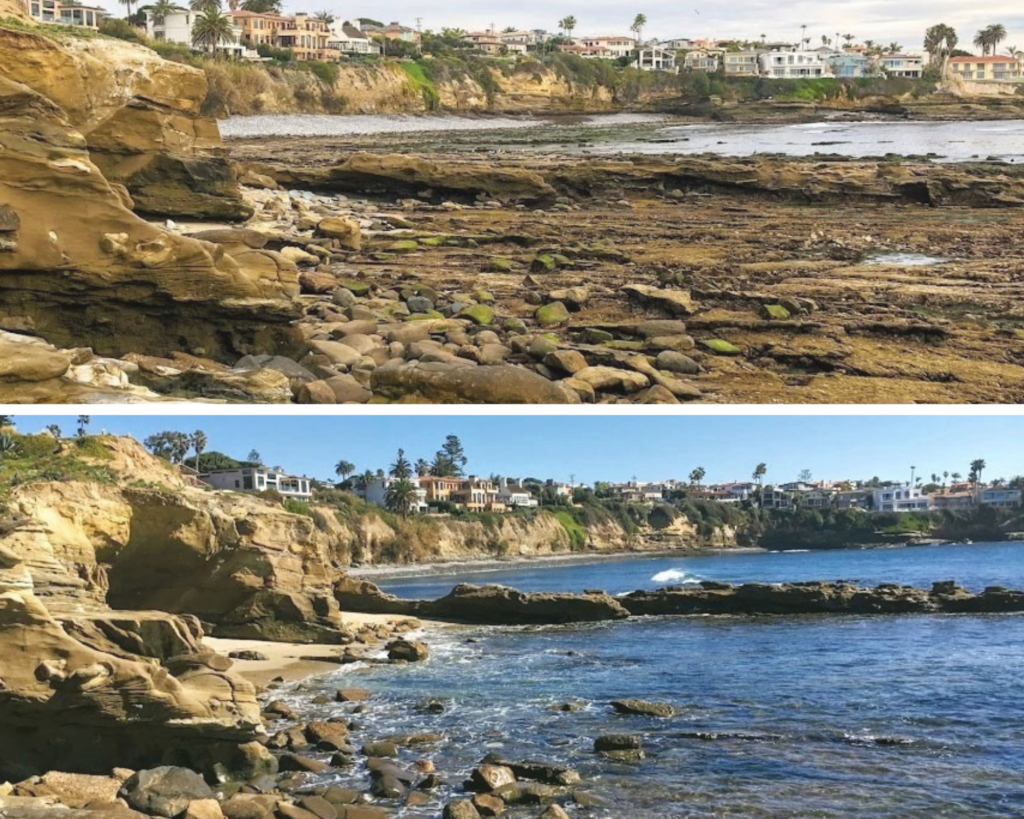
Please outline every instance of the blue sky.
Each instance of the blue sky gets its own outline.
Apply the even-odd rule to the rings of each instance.
[[[1024,417],[1000,416],[488,416],[179,416],[122,416],[93,414],[90,430],[132,435],[140,440],[154,432],[171,429],[187,432],[201,429],[209,436],[209,448],[243,459],[253,447],[262,454],[264,462],[313,477],[329,478],[337,461],[343,458],[363,469],[386,468],[401,445],[411,460],[431,457],[449,433],[460,436],[469,459],[469,472],[537,477],[576,481],[684,478],[696,465],[705,467],[707,483],[748,478],[759,460],[768,464],[768,481],[791,481],[806,467],[816,479],[862,478],[907,479],[912,464],[920,477],[945,471],[967,474],[969,461],[979,457],[987,460],[986,479],[1024,474]],[[14,415],[19,430],[30,433],[56,422],[67,435],[75,429],[75,415]]]

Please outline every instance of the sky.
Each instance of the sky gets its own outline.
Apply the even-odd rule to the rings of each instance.
[[[967,3],[948,0],[850,0],[841,3],[834,0],[793,0],[780,6],[776,0],[732,0],[728,3],[678,2],[674,0],[647,0],[626,4],[613,0],[561,0],[554,8],[545,0],[521,0],[514,4],[492,0],[449,0],[431,3],[420,0],[399,0],[361,5],[347,0],[284,0],[285,12],[328,10],[341,19],[366,16],[386,22],[396,21],[414,27],[419,16],[424,30],[457,27],[469,30],[484,29],[493,23],[498,27],[535,28],[557,31],[557,20],[572,14],[578,20],[577,36],[587,34],[626,35],[636,13],[644,13],[648,19],[644,37],[697,39],[706,37],[756,39],[765,34],[769,40],[798,41],[804,23],[813,44],[820,44],[822,35],[853,33],[859,41],[870,39],[887,44],[895,41],[910,49],[921,49],[924,29],[942,21],[957,29],[961,46],[968,49],[976,31],[992,23],[1002,23],[1009,34],[1003,45],[1024,46],[1024,6],[1002,0],[986,3]],[[114,0],[100,0],[110,10],[123,15],[123,8]]]
[[[909,480],[911,464],[923,478],[945,471],[967,474],[972,459],[986,459],[985,479],[1024,475],[1024,416],[493,416],[227,416],[223,415],[127,416],[93,414],[89,431],[132,435],[140,440],[159,430],[205,431],[211,449],[242,459],[255,447],[266,464],[315,478],[332,479],[334,464],[343,459],[355,464],[358,470],[388,468],[400,446],[410,460],[431,459],[449,433],[459,435],[469,460],[467,474],[546,478],[576,482],[683,479],[698,465],[706,469],[705,483],[747,480],[760,460],[768,465],[768,482],[794,481],[801,470],[810,469],[814,479],[860,479]],[[74,415],[14,415],[18,430],[32,433],[56,422],[66,436],[75,432]]]

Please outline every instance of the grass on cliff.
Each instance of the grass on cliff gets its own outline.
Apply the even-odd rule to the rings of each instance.
[[[57,440],[49,434],[24,435],[8,432],[6,440],[11,448],[0,454],[0,504],[6,505],[14,488],[29,484],[48,481],[82,481],[106,484],[117,483],[117,473],[102,462],[110,459],[111,455],[104,443],[104,436],[90,436]]]
[[[403,61],[400,65],[403,71],[408,75],[410,83],[415,91],[421,94],[425,107],[429,111],[436,110],[440,104],[440,96],[436,84],[428,77],[424,65],[420,62]]]

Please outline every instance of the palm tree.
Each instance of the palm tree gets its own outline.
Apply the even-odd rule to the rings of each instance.
[[[200,463],[201,465],[201,454],[206,448],[208,441],[206,434],[200,430],[196,430],[191,437],[191,443],[196,454],[195,465],[196,473],[201,472]]]
[[[902,45],[895,41],[888,44],[888,49],[889,53],[894,54],[899,53],[902,49]]]
[[[848,47],[856,37],[851,33],[847,33],[842,35],[842,39],[846,41]]]
[[[559,23],[559,27],[564,31],[565,31],[570,44],[572,43],[572,31],[577,27],[577,20],[574,16],[570,15],[563,18]]]
[[[88,425],[90,424],[91,420],[90,416],[86,415],[79,415],[77,418],[77,437],[85,437]]]
[[[215,53],[219,44],[223,43],[230,44],[235,42],[232,19],[219,10],[219,0],[217,0],[217,6],[208,8],[196,17],[193,24],[192,39],[193,45],[206,50],[211,53]]]
[[[399,448],[397,454],[396,462],[391,465],[389,473],[392,477],[401,480],[406,480],[411,478],[412,471],[410,463],[405,457],[403,449]]]
[[[638,47],[642,45],[642,31],[647,22],[646,16],[639,12],[635,17],[630,29],[637,35],[637,41]]]
[[[954,483],[959,483],[962,477],[961,473],[957,472],[953,472],[950,477],[951,477]]]
[[[335,23],[335,16],[326,10],[321,10],[314,14],[313,18],[321,21],[328,25]]]
[[[409,477],[393,480],[385,491],[385,508],[394,513],[407,517],[415,505],[417,498],[417,488]]]
[[[190,0],[189,6],[192,11],[201,12],[206,12],[212,10],[220,11],[222,8],[221,0]]]
[[[1007,34],[1005,27],[1001,24],[995,24],[988,27],[989,33],[989,42],[992,54],[994,55],[999,44],[1001,42],[1006,39]]]
[[[947,470],[942,473],[943,475],[943,479],[942,484],[943,488],[945,488],[947,480],[948,480],[950,474]]]
[[[430,474],[431,467],[429,462],[422,458],[419,458],[415,464],[415,470],[418,477],[424,477]]]
[[[342,481],[346,480],[348,476],[352,474],[355,470],[355,466],[351,463],[345,460],[339,460],[335,466],[335,474],[340,477]]]
[[[132,6],[135,0],[119,0],[120,4],[121,4],[127,7],[127,13],[126,17],[131,19],[132,13]]]
[[[151,16],[154,24],[159,25],[164,23],[166,16],[180,10],[180,7],[171,0],[157,0],[157,2],[145,8]]]
[[[932,61],[940,66],[940,75],[944,77],[946,73],[947,60],[958,43],[958,36],[952,27],[944,23],[934,25],[928,28],[925,33],[924,46]]]
[[[767,471],[767,467],[765,463],[762,462],[757,465],[752,476],[755,483],[758,485],[760,494],[760,504],[763,508],[763,481]]]
[[[706,472],[703,467],[699,466],[690,472],[689,478],[692,484],[695,484],[699,490],[701,482],[705,476]]]
[[[977,459],[972,461],[970,465],[971,472],[974,477],[975,487],[980,483],[982,474],[987,465],[984,459]]]
[[[988,54],[989,38],[988,29],[981,29],[976,34],[973,40],[973,44],[975,47],[980,48],[982,52],[982,57]]]

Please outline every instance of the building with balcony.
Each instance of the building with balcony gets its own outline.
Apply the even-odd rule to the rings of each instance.
[[[380,53],[381,49],[379,43],[358,28],[346,21],[341,23],[336,23],[331,26],[327,44],[327,48],[341,55],[375,55]]]
[[[897,512],[926,511],[931,508],[931,500],[920,487],[913,487],[909,485],[899,485],[874,490],[872,496],[872,508],[877,512]]]
[[[176,43],[193,48],[193,23],[199,13],[188,9],[181,9],[158,18],[150,11],[146,11],[146,27],[147,35],[154,40]],[[233,22],[233,41],[220,40],[215,51],[223,54],[236,57],[255,56],[244,44],[242,27]]]
[[[26,5],[30,16],[35,20],[39,22],[79,27],[96,30],[108,13],[105,9],[98,7],[93,7],[75,3],[62,3],[58,0],[30,0]]]
[[[378,478],[366,486],[365,490],[359,493],[367,502],[383,507],[387,507],[387,493],[390,486],[399,479],[390,476]],[[416,484],[416,480],[412,479],[416,489],[415,499],[410,505],[409,512],[420,513],[427,512],[429,508],[426,488]]]
[[[246,492],[276,491],[284,497],[307,501],[312,498],[311,482],[309,478],[288,475],[278,468],[270,468],[259,466],[215,470],[199,475],[199,479],[213,488]]]
[[[1024,62],[1020,58],[1005,56],[992,56],[972,57],[956,57],[948,60],[948,68],[951,76],[965,81],[996,82],[1019,82],[1024,80]]]
[[[791,79],[832,77],[832,70],[828,59],[818,52],[794,50],[782,50],[763,53],[759,54],[761,73],[765,76],[778,79]]]
[[[736,52],[726,52],[722,57],[723,72],[727,76],[757,76],[761,73],[758,59],[759,53],[755,51],[738,51]]]

